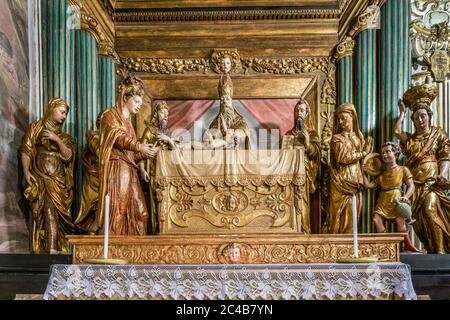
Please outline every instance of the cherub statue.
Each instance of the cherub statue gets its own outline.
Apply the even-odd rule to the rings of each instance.
[[[380,191],[375,210],[373,220],[378,233],[382,233],[386,232],[384,225],[384,220],[393,220],[397,223],[397,231],[406,233],[405,240],[405,248],[407,251],[420,252],[411,242],[405,222],[411,224],[415,222],[407,212],[405,207],[410,206],[410,198],[414,192],[414,186],[413,177],[408,168],[397,164],[400,153],[400,147],[394,143],[389,141],[382,145],[381,152],[381,156],[383,168],[375,181],[370,182],[365,174],[363,175],[364,185],[368,189],[379,188]],[[406,185],[406,191],[403,195],[403,185]],[[364,173],[369,172],[365,167]]]

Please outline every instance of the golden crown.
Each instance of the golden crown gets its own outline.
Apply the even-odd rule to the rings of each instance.
[[[438,89],[436,85],[432,84],[425,83],[425,84],[415,86],[411,88],[404,93],[403,100],[406,106],[412,110],[414,110],[414,107],[419,104],[425,104],[430,107],[432,103],[436,97],[438,93]]]

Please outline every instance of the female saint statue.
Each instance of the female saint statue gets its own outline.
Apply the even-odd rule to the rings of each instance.
[[[425,84],[409,89],[404,95],[404,102],[399,100],[400,115],[395,127],[394,133],[400,141],[405,158],[405,164],[411,171],[415,186],[412,201],[413,218],[417,220],[414,226],[414,230],[423,244],[428,253],[436,253],[441,254],[450,253],[450,198],[445,192],[449,187],[447,176],[450,163],[450,141],[446,132],[439,127],[431,125],[433,113],[430,107],[437,94],[437,87],[430,84]],[[413,112],[411,118],[414,124],[415,130],[413,134],[402,131],[402,124],[405,118],[405,103]]]
[[[138,113],[142,105],[142,98],[144,93],[142,81],[125,73],[125,79],[120,87],[116,107],[106,110],[102,116],[100,128],[100,143],[99,154],[100,164],[99,175],[100,179],[98,221],[100,232],[104,231],[105,195],[110,195],[109,220],[110,235],[146,235],[148,227],[148,212],[138,175],[138,162],[156,155],[156,150],[153,146],[139,142],[131,122],[131,115]]]
[[[361,162],[367,154],[371,153],[373,148],[373,141],[371,137],[366,140],[359,129],[357,113],[353,104],[347,103],[340,106],[335,110],[333,128],[333,134],[331,144],[331,166],[330,170],[331,180],[330,195],[331,193],[330,208],[329,232],[335,234],[353,232],[352,217],[352,197],[356,194],[357,202],[357,215],[360,216],[362,191],[364,190]]]
[[[73,171],[76,149],[73,139],[67,134],[62,131],[62,126],[68,114],[69,106],[63,99],[56,98],[49,101],[45,116],[40,120],[31,124],[23,139],[20,151],[27,187],[24,193],[31,206],[33,217],[32,249],[35,254],[46,253],[55,254],[69,252],[68,242],[65,236],[74,233],[74,226],[69,215],[69,211],[73,200]]]

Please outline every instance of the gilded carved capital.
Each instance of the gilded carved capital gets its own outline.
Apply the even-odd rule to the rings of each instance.
[[[379,23],[380,11],[380,7],[374,4],[367,7],[365,11],[357,17],[356,21],[352,28],[352,29],[349,33],[350,37],[354,38],[359,33],[364,30],[369,29],[374,29],[378,27]]]
[[[99,43],[97,46],[98,51],[98,55],[105,56],[107,56],[113,58],[116,64],[120,64],[120,58],[114,48],[110,43]]]
[[[356,43],[351,37],[347,37],[346,39],[340,42],[337,46],[335,51],[334,58],[338,61],[342,58],[346,56],[352,56],[354,52],[355,43]]]
[[[106,36],[97,20],[89,14],[84,12],[82,8],[79,13],[80,25],[80,29],[86,31],[90,33],[96,38],[97,44],[98,54],[100,55],[112,57],[116,62],[116,63],[120,63],[120,59],[114,48],[112,41]]]

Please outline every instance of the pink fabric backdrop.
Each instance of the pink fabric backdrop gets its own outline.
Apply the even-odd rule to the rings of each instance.
[[[293,127],[293,112],[297,99],[248,99],[239,101],[244,107],[257,121],[264,129],[275,129],[279,128],[281,136]],[[169,122],[169,126],[171,130],[180,129],[187,129],[191,128],[195,121],[202,117],[214,103],[216,101],[210,100],[167,100],[170,109]]]

